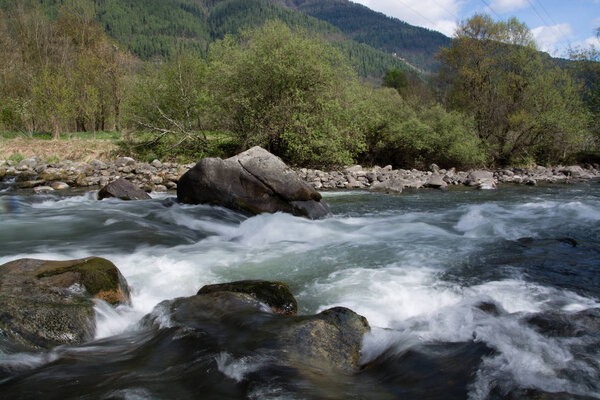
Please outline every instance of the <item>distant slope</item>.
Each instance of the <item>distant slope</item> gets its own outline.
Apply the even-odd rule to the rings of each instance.
[[[319,34],[329,40],[345,54],[361,76],[379,78],[383,76],[388,69],[412,69],[405,62],[385,52],[347,38],[340,29],[327,22],[293,9],[275,4],[267,0],[94,0],[98,20],[110,36],[142,59],[147,60],[157,57],[168,58],[179,45],[194,50],[203,55],[212,41],[219,39],[228,34],[235,34],[241,29],[256,27],[271,19],[279,19],[294,29],[301,29]],[[62,0],[23,0],[42,5],[50,16],[55,16]],[[0,0],[0,8],[6,8],[11,0]]]
[[[449,46],[451,39],[441,33],[423,28],[414,26],[395,18],[391,18],[383,14],[372,10],[362,5],[346,0],[269,0],[275,3],[305,13],[321,20],[326,21],[337,27],[349,38],[361,43],[364,43],[388,53],[395,53],[400,57],[406,59],[409,63],[427,71],[434,71],[438,69],[440,64],[434,58],[440,47]]]

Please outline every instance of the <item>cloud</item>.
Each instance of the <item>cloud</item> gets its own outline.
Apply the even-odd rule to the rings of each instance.
[[[563,55],[566,46],[564,42],[568,41],[569,39],[573,37],[573,30],[570,24],[566,23],[550,26],[542,26],[532,29],[531,31],[540,49],[549,53],[554,56]]]
[[[449,36],[453,34],[457,26],[457,22],[460,18],[460,6],[463,0],[352,0],[375,10],[397,18],[408,23],[439,31]]]
[[[505,13],[514,11],[519,9],[526,8],[530,5],[527,0],[493,0],[490,5],[493,10],[499,13]]]

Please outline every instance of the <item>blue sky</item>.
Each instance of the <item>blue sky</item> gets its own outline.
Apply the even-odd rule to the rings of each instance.
[[[488,13],[495,19],[506,19],[513,16],[526,23],[534,35],[540,49],[548,52],[556,56],[565,56],[568,52],[569,47],[587,47],[591,45],[600,46],[600,42],[595,34],[595,29],[600,27],[600,0],[351,0],[365,5],[373,9],[415,25],[422,26],[439,31],[451,37],[458,21],[466,19],[475,13]]]

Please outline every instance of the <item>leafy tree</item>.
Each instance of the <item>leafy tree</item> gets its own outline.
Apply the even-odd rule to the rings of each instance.
[[[214,114],[207,112],[211,107],[210,99],[206,84],[208,77],[206,63],[193,54],[182,51],[169,62],[156,69],[151,69],[137,78],[134,90],[127,104],[127,113],[131,124],[140,131],[151,134],[151,139],[143,145],[154,150],[160,156],[166,156],[176,148],[185,148],[196,156],[204,155],[209,147],[206,132],[210,126],[209,117]]]
[[[571,53],[571,59],[575,61],[574,70],[574,74],[576,78],[582,81],[581,92],[582,97],[592,116],[591,123],[591,129],[594,133],[596,137],[596,148],[600,147],[600,48],[595,46],[591,46],[588,48],[572,49]],[[596,32],[600,39],[600,27]]]
[[[209,58],[214,94],[223,110],[223,129],[240,139],[242,149],[255,145],[259,145],[295,164],[351,164],[355,155],[362,150],[363,143],[360,134],[349,122],[351,90],[359,83],[348,63],[339,52],[322,39],[302,31],[294,33],[280,21],[270,21],[260,28],[243,32],[238,40],[230,36],[212,46],[209,52]]]
[[[363,88],[361,98],[358,104],[355,116],[366,138],[367,150],[362,156],[362,161],[367,164],[392,165],[405,168],[418,167],[422,168],[434,162],[444,167],[461,166],[467,167],[484,164],[486,160],[484,149],[475,129],[473,119],[457,111],[448,112],[439,104],[430,105],[424,104],[417,99],[404,100],[397,91],[388,88],[370,89]]]
[[[445,100],[450,108],[463,111],[473,115],[478,133],[489,147],[495,161],[502,164],[523,160],[542,162],[556,161],[565,155],[581,148],[586,142],[586,124],[587,118],[573,82],[565,72],[544,62],[527,27],[514,18],[504,22],[495,22],[487,15],[476,15],[460,25],[450,48],[442,50],[439,56],[443,64],[441,75],[446,85]]]
[[[397,70],[388,70],[383,78],[383,86],[396,89],[400,92],[400,91],[408,86],[408,79],[406,75],[403,71],[395,69]]]

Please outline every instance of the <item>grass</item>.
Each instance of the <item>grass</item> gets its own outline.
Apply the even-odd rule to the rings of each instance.
[[[119,149],[118,144],[122,137],[120,132],[96,132],[95,137],[92,132],[70,133],[61,134],[60,140],[53,140],[50,133],[35,133],[31,135],[17,132],[0,132],[0,159],[6,159],[17,162],[25,158],[37,157],[47,162],[57,162],[61,160],[82,161],[88,162],[94,159],[107,160],[114,158]]]
[[[122,134],[119,132],[108,131],[110,132],[99,131],[95,133],[89,132],[76,132],[60,133],[60,140],[84,139],[91,140],[118,140],[122,139]],[[18,138],[25,139],[53,140],[52,134],[47,132],[32,133],[14,132],[0,132],[0,137],[4,139],[14,139]]]

